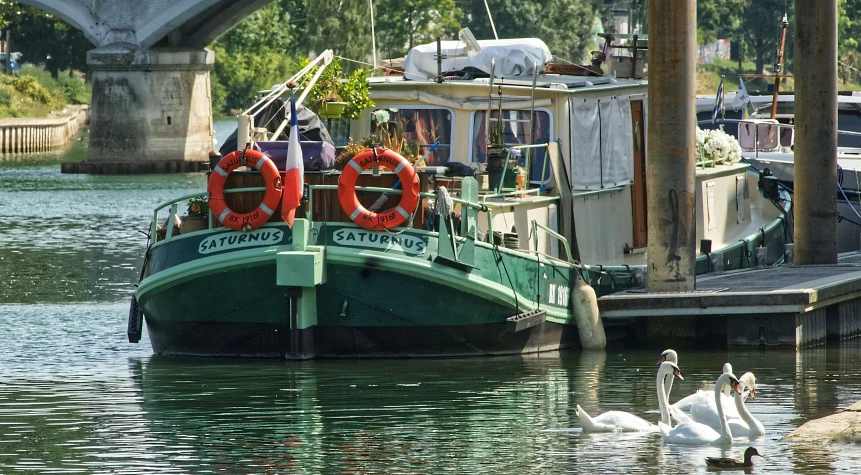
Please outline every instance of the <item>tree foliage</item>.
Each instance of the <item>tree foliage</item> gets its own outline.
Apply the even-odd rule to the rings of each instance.
[[[431,42],[440,37],[446,39],[455,38],[460,26],[461,11],[456,5],[454,0],[378,0],[375,4],[376,31],[379,41],[379,47],[384,57],[393,58],[402,56],[414,46]]]
[[[8,1],[0,1],[0,28],[11,30],[13,52],[22,52],[24,61],[45,66],[56,79],[59,70],[73,69],[86,70],[86,51],[93,47],[81,31],[36,8]]]
[[[216,113],[227,113],[231,111],[245,108],[258,91],[270,88],[274,84],[285,80],[296,69],[294,57],[291,53],[295,47],[288,14],[279,3],[273,3],[255,12],[219,38],[211,46],[215,53],[216,61],[211,74],[211,89],[213,109]]]

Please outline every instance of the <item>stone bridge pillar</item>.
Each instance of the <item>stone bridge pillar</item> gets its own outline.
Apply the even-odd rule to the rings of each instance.
[[[209,71],[213,67],[214,53],[206,49],[157,48],[145,49],[119,44],[88,51],[87,61],[92,70],[93,102],[91,106],[89,152],[90,171],[112,172],[111,167],[118,167],[117,172],[134,172],[189,171],[201,169],[213,147]]]
[[[80,30],[97,48],[87,53],[87,62],[93,73],[93,98],[88,162],[63,163],[63,172],[112,173],[189,171],[203,169],[213,145],[209,72],[214,62],[214,53],[204,48],[248,15],[273,1],[263,0],[17,0],[48,12]]]

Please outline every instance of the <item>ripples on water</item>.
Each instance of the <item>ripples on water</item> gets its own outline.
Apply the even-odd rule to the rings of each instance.
[[[128,300],[139,273],[148,222],[153,205],[204,188],[204,175],[103,176],[61,175],[55,159],[0,161],[0,469],[0,473],[121,473],[125,474],[288,473],[705,473],[705,456],[740,456],[747,445],[755,445],[763,455],[752,473],[858,473],[861,453],[859,446],[791,444],[781,438],[806,420],[835,412],[861,398],[861,350],[857,339],[838,349],[680,352],[680,366],[686,379],[675,383],[671,401],[711,385],[724,361],[730,360],[739,376],[745,371],[756,372],[758,399],[748,402],[751,412],[764,423],[768,434],[752,442],[740,439],[729,449],[664,445],[656,435],[582,434],[574,411],[577,403],[594,415],[609,410],[627,410],[658,421],[654,363],[663,347],[644,351],[545,354],[541,356],[427,360],[318,361],[302,362],[166,358],[153,356],[146,336],[139,345],[128,345],[125,335]]]

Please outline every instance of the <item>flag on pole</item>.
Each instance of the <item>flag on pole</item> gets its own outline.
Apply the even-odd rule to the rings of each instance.
[[[300,135],[296,110],[295,98],[291,89],[291,115],[290,124],[291,124],[285,168],[285,177],[282,186],[282,206],[281,217],[292,229],[296,209],[300,206],[300,202],[303,195],[304,183],[304,173],[303,156],[300,143],[299,136]]]
[[[712,123],[713,124],[715,123],[718,116],[722,111],[723,107],[723,77],[722,77],[716,96],[715,100],[715,104],[711,115]]]
[[[744,84],[744,81],[740,79],[740,83],[739,88],[732,102],[733,109],[738,109],[746,105],[746,104],[750,99],[748,92]]]

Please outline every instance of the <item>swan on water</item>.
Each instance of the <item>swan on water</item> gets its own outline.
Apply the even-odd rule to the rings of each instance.
[[[584,411],[578,404],[576,410],[583,432],[653,432],[658,430],[656,426],[640,417],[624,411],[609,411],[593,417]],[[683,380],[681,372],[675,364],[668,361],[662,363],[657,374],[656,383],[660,393],[663,389],[663,382],[666,375],[671,374]],[[664,418],[667,409],[661,408],[661,417]]]
[[[739,380],[731,373],[723,373],[717,380],[714,388],[715,402],[721,422],[720,433],[709,426],[693,421],[682,422],[673,428],[659,421],[658,426],[663,440],[668,443],[695,445],[728,445],[732,443],[732,433],[721,406],[718,405],[722,387],[728,384],[734,392],[739,393]],[[662,384],[658,384],[659,398],[659,403],[662,414],[668,410],[668,400]]]
[[[672,406],[683,412],[692,413],[694,405],[704,404],[706,405],[713,404],[714,395],[711,389],[706,390],[700,390],[679,400]],[[737,416],[735,411],[733,398],[731,396],[731,392],[727,386],[722,392],[721,400],[723,404],[725,412],[730,416]],[[733,369],[731,364],[727,362],[723,366],[722,373],[733,374]],[[669,391],[667,393],[669,399]]]
[[[756,399],[756,379],[753,373],[747,372],[739,378],[739,388],[743,395],[733,395],[733,408],[729,412],[722,398],[723,408],[734,437],[744,436],[753,437],[764,435],[765,431],[763,425],[750,413],[745,404],[744,388],[748,388],[752,399]],[[692,407],[690,417],[696,421],[708,425],[717,430],[720,426],[720,420],[713,400],[710,404],[697,404]]]

